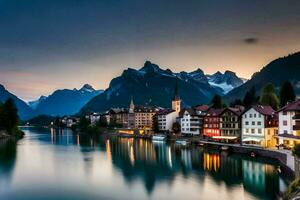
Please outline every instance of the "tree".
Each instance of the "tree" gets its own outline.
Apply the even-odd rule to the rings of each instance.
[[[253,105],[254,105],[258,102],[259,98],[256,95],[256,91],[254,86],[252,86],[250,90],[246,92],[246,93],[243,100],[243,106],[244,104],[245,108],[249,108]]]
[[[279,100],[276,94],[275,88],[274,88],[273,84],[269,83],[263,88],[262,93],[260,100],[260,103],[263,105],[268,105],[272,107],[273,109],[277,110],[279,106]]]
[[[282,86],[280,90],[280,104],[281,106],[285,106],[289,101],[295,101],[296,96],[295,93],[294,89],[292,85],[289,81],[285,81]]]
[[[212,106],[212,108],[218,109],[216,108],[222,108],[223,106],[222,100],[220,95],[216,95],[212,98],[211,102]]]
[[[79,127],[81,131],[86,131],[88,128],[90,124],[90,121],[84,116],[83,115],[80,119],[79,123]]]
[[[181,127],[180,123],[176,122],[174,122],[172,126],[172,131],[176,134],[180,133],[181,129]]]
[[[241,99],[236,99],[228,105],[230,105],[230,107],[234,107],[238,105],[243,105],[243,103]]]
[[[19,119],[17,112],[18,112],[13,100],[12,99],[8,99],[1,107],[0,112],[0,128],[1,128],[6,131],[7,131],[8,134],[12,134],[11,135],[16,133],[18,129]]]

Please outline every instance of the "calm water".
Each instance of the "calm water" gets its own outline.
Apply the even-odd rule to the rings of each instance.
[[[16,144],[12,142],[0,142],[0,199],[31,199],[52,199],[66,200],[87,199],[214,199],[220,200],[227,199],[274,199],[279,192],[285,189],[286,183],[276,170],[278,164],[264,159],[252,159],[241,155],[222,153],[212,150],[205,150],[201,147],[193,148],[181,148],[175,145],[170,145],[163,143],[154,143],[150,141],[138,139],[92,137],[74,134],[70,131],[66,130],[56,132],[48,129],[25,129],[26,137]]]

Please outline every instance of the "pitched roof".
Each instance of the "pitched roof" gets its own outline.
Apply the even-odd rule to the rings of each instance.
[[[243,113],[244,109],[240,107],[239,108],[237,107],[228,107],[224,109],[223,110],[220,114],[220,115],[224,113],[226,111],[230,111],[236,115],[237,116],[239,116]]]
[[[275,113],[275,112],[271,106],[253,105],[255,106],[252,106],[252,108],[261,114],[266,115],[274,115]]]
[[[159,110],[157,113],[156,111],[156,115],[167,115],[173,112],[175,112],[175,110],[169,109],[163,109]]]
[[[207,116],[218,116],[224,111],[223,107],[222,109],[218,109],[210,108],[207,113]]]
[[[179,113],[179,117],[183,117],[183,116],[186,111],[191,115],[196,115],[195,111],[193,110],[195,109],[189,108],[186,108],[182,109]]]
[[[300,99],[297,99],[296,101],[288,103],[288,104],[277,111],[277,112],[284,111],[300,111]]]
[[[195,106],[194,108],[196,111],[200,111],[204,112],[208,110],[209,108],[209,106],[207,105],[197,105],[199,106]]]

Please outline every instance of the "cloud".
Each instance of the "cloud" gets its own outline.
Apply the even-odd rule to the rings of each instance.
[[[243,39],[243,42],[247,44],[254,44],[258,43],[259,39],[258,41],[258,38],[250,37],[252,38],[247,38]]]

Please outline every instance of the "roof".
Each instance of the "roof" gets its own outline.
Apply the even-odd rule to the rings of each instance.
[[[279,110],[276,112],[285,111],[300,111],[300,99],[297,99],[296,101],[288,103],[287,105],[283,107]]]
[[[275,112],[271,106],[253,105],[255,106],[252,106],[252,108],[258,112],[263,115],[264,115],[268,116],[267,115],[271,116],[275,114]]]
[[[194,108],[196,111],[200,111],[204,112],[208,110],[209,108],[209,106],[207,105],[197,105],[199,106],[195,106]]]
[[[236,115],[238,116],[242,115],[242,114],[244,110],[244,108],[242,107],[229,107],[225,108],[222,112],[221,114],[220,112],[220,115],[224,113],[226,111],[230,111]]]
[[[134,109],[134,112],[156,112],[158,110],[157,107],[152,106],[148,106],[136,105]]]
[[[191,115],[196,115],[195,111],[193,110],[195,109],[189,108],[186,108],[182,109],[179,113],[179,117],[183,117],[183,116],[186,111]]]
[[[223,107],[222,109],[218,109],[210,108],[207,113],[207,116],[218,116],[224,111]]]
[[[163,110],[158,110],[160,111],[156,112],[156,115],[167,115],[173,112],[175,112],[175,110],[169,109],[161,109]]]

